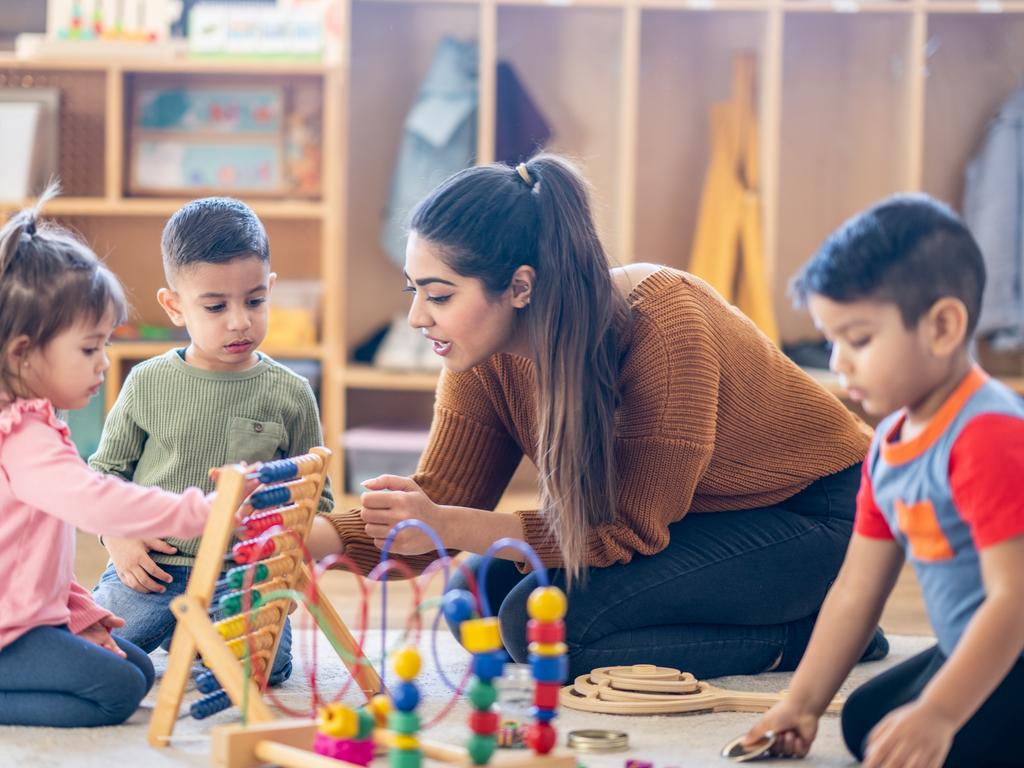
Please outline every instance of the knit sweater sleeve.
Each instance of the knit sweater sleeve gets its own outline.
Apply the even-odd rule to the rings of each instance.
[[[143,452],[148,436],[138,423],[134,415],[134,403],[136,383],[135,370],[128,375],[112,409],[105,419],[99,445],[96,452],[89,458],[89,467],[102,473],[115,475],[125,480],[133,480],[137,464]]]
[[[653,318],[638,314],[620,379],[621,401],[616,420],[616,461],[618,473],[618,498],[616,519],[594,527],[589,533],[586,566],[598,567],[627,563],[637,554],[652,555],[668,546],[669,528],[689,511],[694,492],[713,458],[721,372],[713,340],[713,330],[704,313],[677,306],[671,317]],[[541,514],[535,510],[518,511],[525,537],[547,567],[562,565],[561,554]]]
[[[488,509],[495,507],[523,455],[522,450],[505,427],[493,405],[490,388],[482,376],[473,370],[460,373],[443,372],[439,381],[430,436],[416,473],[411,477],[436,504]],[[359,508],[329,516],[343,543],[346,555],[354,560],[365,574],[380,561],[381,553],[366,534]],[[417,573],[438,557],[433,552],[423,555],[401,558]]]
[[[319,412],[315,397],[311,387],[304,378],[299,383],[294,399],[295,410],[287,427],[289,438],[289,454],[293,456],[303,454],[313,448],[324,444]],[[318,513],[325,514],[334,511],[335,502],[332,491],[330,477],[327,476],[318,506]]]

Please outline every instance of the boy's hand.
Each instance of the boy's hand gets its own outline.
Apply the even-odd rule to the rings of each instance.
[[[916,768],[937,768],[943,764],[948,754],[957,730],[956,726],[940,713],[918,702],[913,702],[892,711],[875,726],[868,737],[864,764],[866,768],[895,768],[912,765]]]
[[[743,742],[744,747],[750,747],[770,731],[776,733],[776,741],[771,750],[772,755],[805,757],[809,751],[818,729],[818,716],[800,708],[787,697],[773,706],[748,732]]]
[[[176,554],[177,548],[159,539],[129,539],[113,537],[104,537],[104,543],[118,576],[123,584],[138,592],[145,593],[157,592],[162,594],[167,589],[155,579],[169,583],[174,578],[162,569],[148,554],[151,550],[167,554]]]
[[[124,619],[116,616],[110,616],[96,622],[79,632],[80,637],[108,650],[121,658],[126,658],[126,654],[112,637],[110,630],[124,625]]]

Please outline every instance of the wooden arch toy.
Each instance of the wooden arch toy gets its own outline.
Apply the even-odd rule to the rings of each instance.
[[[562,688],[560,699],[563,706],[584,711],[609,714],[661,714],[707,712],[764,712],[780,700],[785,693],[763,693],[734,691],[713,686],[677,669],[646,664],[596,668],[588,674],[577,677],[573,684]],[[825,711],[836,714],[841,710],[843,699],[837,696]]]

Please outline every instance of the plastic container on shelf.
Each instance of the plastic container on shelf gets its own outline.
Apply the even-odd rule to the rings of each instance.
[[[323,289],[322,282],[318,280],[277,280],[271,293],[267,333],[264,343],[271,346],[312,345],[317,344],[321,297]]]
[[[428,440],[429,431],[425,429],[370,425],[352,428],[344,432],[342,439],[345,451],[347,468],[346,475],[347,479],[346,488],[349,494],[360,494],[364,490],[360,484],[365,480],[384,474],[408,476],[414,473]]]

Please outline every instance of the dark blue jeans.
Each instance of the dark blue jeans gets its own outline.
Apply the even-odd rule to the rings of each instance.
[[[127,654],[127,659],[122,659],[110,651],[72,634],[66,626],[43,626],[31,630],[0,651],[0,724],[55,727],[88,727],[120,724],[133,714],[154,682],[154,668],[147,654],[124,639],[115,637],[116,642]]]
[[[691,513],[670,527],[671,543],[656,555],[635,557],[629,564],[589,569],[586,580],[568,592],[568,612],[565,619],[571,676],[585,674],[595,667],[647,663],[678,668],[702,678],[794,668],[802,656],[822,602],[841,565],[851,534],[861,470],[859,465],[821,479],[789,499],[771,507],[729,512]],[[534,574],[522,575],[512,562],[494,559],[487,570],[486,587],[492,610],[496,609],[506,650],[517,663],[527,661],[526,600],[538,583]],[[565,589],[564,572],[549,570],[551,582]],[[454,572],[450,588],[466,589],[464,577]],[[476,572],[481,559],[475,555],[468,562]]]

